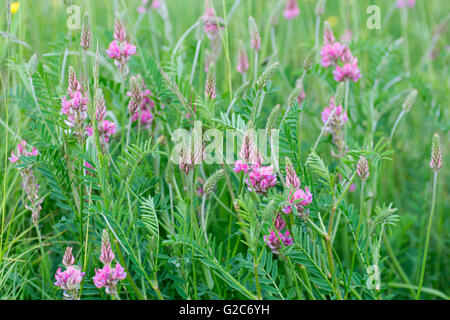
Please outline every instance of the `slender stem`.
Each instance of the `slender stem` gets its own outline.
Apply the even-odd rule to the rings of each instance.
[[[262,298],[260,285],[258,273],[258,265],[256,259],[256,257],[254,257],[254,269],[255,281],[257,292],[258,301],[259,300],[263,299]]]
[[[258,64],[258,53],[255,49],[254,64],[254,82],[255,84],[257,80]]]
[[[188,28],[185,32],[180,38],[176,44],[173,51],[172,56],[173,57],[175,57],[179,47],[184,40],[189,34],[190,32],[196,28],[199,23],[199,21],[195,22],[190,28]]]
[[[404,110],[402,108],[402,110],[396,120],[391,131],[390,137],[390,141],[392,141],[392,140],[397,128],[400,121],[405,114]]]
[[[230,112],[236,101],[236,97],[234,97],[229,106],[227,110],[226,115],[227,115],[227,117]]]
[[[201,215],[202,222],[202,226],[205,237],[206,242],[208,242],[208,239],[206,229],[205,212],[205,206],[206,198],[206,194],[204,194],[202,198]]]
[[[389,256],[391,258],[395,268],[396,268],[398,273],[402,279],[406,284],[406,285],[410,291],[411,295],[414,299],[415,293],[413,289],[412,290],[412,285],[408,277],[403,269],[400,264],[394,253],[390,244],[389,240],[386,235],[383,237],[384,245]]]
[[[37,223],[34,224],[38,238],[39,244],[42,260],[42,267],[44,272],[45,278],[43,275],[42,280],[42,293],[44,293],[44,284],[47,279],[49,279],[49,273],[47,264],[47,260],[44,251],[44,247],[42,239],[42,237],[39,226]]]
[[[321,131],[313,147],[312,151],[316,151],[315,150],[321,138],[329,123],[333,117],[335,112],[336,112],[337,108],[334,108],[332,112],[328,118],[326,122],[322,127]]]
[[[355,242],[354,244],[352,257],[351,266],[348,283],[348,287],[351,287],[351,281],[354,268],[356,259],[356,255],[359,237],[363,218],[363,214],[364,210],[363,211],[364,197],[364,188],[365,180],[362,180],[361,184],[360,199],[360,206],[358,223]],[[347,296],[347,291],[345,296]]]
[[[420,297],[421,289],[422,287],[425,269],[428,250],[431,232],[432,222],[434,214],[435,209],[437,182],[438,171],[434,171],[433,184],[432,206],[431,208],[429,221],[428,223],[426,239],[424,251],[423,256],[421,272],[416,299],[417,301]]]
[[[190,78],[190,85],[192,85],[193,80],[195,72],[196,66],[198,59],[199,54],[202,40],[198,40],[197,42],[195,54],[192,67]]]

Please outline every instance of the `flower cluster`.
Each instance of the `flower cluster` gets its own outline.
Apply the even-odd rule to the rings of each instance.
[[[328,123],[325,129],[327,133],[331,133],[333,138],[333,142],[336,146],[338,150],[338,157],[340,157],[345,151],[346,146],[345,145],[344,134],[343,129],[344,125],[348,120],[347,112],[343,109],[342,105],[335,106],[335,97],[330,98],[330,103],[328,107],[325,107],[321,114],[322,116],[322,120],[324,124]]]
[[[287,229],[284,233],[282,231],[286,224],[282,217],[278,214],[274,223],[275,231],[271,229],[269,235],[264,236],[264,241],[272,251],[274,253],[278,254],[280,250],[284,247],[289,246],[293,243],[293,239],[290,235],[290,233]]]
[[[255,190],[256,192],[264,195],[267,193],[268,189],[275,186],[277,182],[276,176],[273,172],[273,165],[267,166],[262,166],[258,163],[251,166],[251,171],[248,173],[251,184],[251,186],[247,178],[245,181],[248,186],[248,190],[251,191]]]
[[[40,185],[36,183],[36,178],[31,167],[28,166],[21,170],[20,173],[23,181],[22,185],[26,198],[24,204],[25,208],[31,211],[32,215],[32,220],[37,227],[39,219],[40,213],[42,209],[41,205],[44,199],[39,197],[38,193]],[[16,163],[21,155],[29,157],[30,156],[38,156],[38,151],[34,146],[31,151],[27,151],[26,146],[27,144],[25,140],[23,140],[18,143],[17,148],[17,154],[16,156],[12,150],[10,158],[9,159],[12,163]]]
[[[106,111],[106,106],[104,97],[102,91],[99,89],[96,96],[96,107],[97,109],[95,114],[98,126],[99,136],[101,139],[101,143],[106,142],[104,143],[109,143],[110,138],[116,131],[116,123],[105,119],[107,110]],[[93,129],[91,126],[87,126],[87,134],[92,137],[93,134]]]
[[[242,40],[239,41],[238,58],[238,63],[236,68],[238,72],[242,74],[242,75],[246,74],[249,68],[249,62],[246,50],[244,44]]]
[[[27,151],[26,148],[27,142],[24,140],[23,140],[19,142],[17,146],[17,155],[14,154],[14,151],[11,151],[11,157],[9,157],[10,162],[15,163],[18,161],[19,161],[19,157],[22,155],[29,157],[30,156],[36,156],[38,155],[38,151],[35,146],[34,148],[33,146],[32,151]]]
[[[304,189],[300,188],[301,183],[290,160],[286,157],[286,179],[285,186],[290,189],[288,194],[287,205],[283,206],[282,211],[286,214],[290,214],[295,207],[298,214],[304,218],[308,217],[309,211],[307,207],[312,201],[313,197],[308,188],[306,186]]]
[[[122,75],[126,75],[128,73],[128,69],[126,66],[126,64],[132,55],[136,54],[136,47],[128,42],[127,41],[127,35],[123,23],[117,20],[115,26],[114,39],[110,44],[106,52],[110,58],[114,59],[114,63],[119,69]]]
[[[71,247],[67,247],[65,254],[63,258],[63,263],[66,268],[66,270],[62,272],[60,267],[57,270],[55,276],[56,282],[53,284],[65,291],[63,293],[64,298],[72,300],[79,300],[78,292],[81,283],[85,274],[79,267],[74,265],[75,260],[73,256]]]
[[[141,125],[145,128],[149,128],[154,118],[152,111],[155,108],[154,101],[151,99],[152,93],[146,86],[141,76],[137,75],[138,76],[133,76],[130,80],[130,85],[131,91],[128,91],[127,94],[130,98],[129,104],[128,108],[131,115],[131,120],[134,122],[140,119]]]
[[[320,55],[321,55],[321,65],[326,68],[333,65],[336,68],[333,72],[335,80],[339,82],[349,79],[355,82],[362,76],[358,67],[358,59],[353,56],[348,46],[336,41],[332,31],[328,24],[326,24],[324,34],[324,45],[321,49]],[[338,64],[342,61],[342,66]]]
[[[234,170],[236,173],[243,172],[248,175],[249,179],[244,179],[249,191],[255,191],[260,194],[264,195],[267,194],[268,189],[275,186],[277,182],[276,176],[273,172],[273,165],[267,166],[262,166],[263,162],[263,159],[253,140],[251,133],[247,132],[244,137],[240,153],[241,160],[236,160]]]
[[[126,272],[124,272],[124,268],[118,263],[116,263],[115,268],[111,266],[113,259],[114,261],[115,256],[112,250],[108,235],[106,230],[104,230],[102,240],[102,245],[101,250],[100,261],[104,264],[103,268],[99,269],[95,269],[95,276],[93,277],[94,285],[98,288],[104,287],[107,294],[109,294],[117,298],[118,296],[117,289],[117,285],[119,281],[125,279],[126,275]]]
[[[85,121],[87,117],[87,109],[88,99],[83,93],[81,85],[77,78],[76,74],[73,68],[69,66],[69,78],[68,91],[69,99],[62,97],[61,108],[61,113],[67,116],[66,124],[70,127],[74,129],[74,133],[81,142],[85,138],[86,130],[86,126]]]
[[[285,19],[290,20],[295,18],[299,15],[300,11],[299,7],[298,6],[297,0],[287,0],[286,4],[285,5],[284,15]]]
[[[204,66],[204,71],[208,72],[211,64],[216,62],[219,57],[221,51],[222,45],[222,41],[219,35],[221,31],[220,30],[224,28],[225,19],[217,16],[215,11],[210,2],[210,0],[205,0],[205,12],[200,18],[203,25],[203,31],[207,36],[209,40],[209,49],[207,49],[205,53]],[[198,32],[198,38],[203,35],[203,32]]]
[[[216,16],[215,10],[214,9],[209,1],[205,1],[205,11],[201,18],[204,27],[204,31],[210,40],[211,39],[216,38],[220,33],[220,27],[222,30],[224,26],[224,22],[223,18]]]

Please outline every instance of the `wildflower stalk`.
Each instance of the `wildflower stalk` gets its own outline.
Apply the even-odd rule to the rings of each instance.
[[[185,32],[180,38],[177,42],[173,50],[172,57],[172,58],[176,57],[176,54],[181,44],[184,40],[189,34],[190,33],[198,26],[200,22],[198,21],[195,23],[185,31]]]
[[[200,39],[198,40],[197,41],[196,49],[195,53],[192,68],[190,78],[190,85],[192,85],[193,80],[195,72],[196,66],[198,59],[199,54],[202,40]]]
[[[337,107],[333,109],[325,124],[323,125],[320,133],[313,147],[312,151],[316,151],[315,150],[321,138],[329,123],[333,117],[335,112],[336,112],[337,108]]]
[[[44,250],[44,244],[43,244],[41,232],[38,224],[34,223],[38,239],[42,262],[42,268],[45,276],[42,277],[42,294],[44,294],[45,290],[44,291],[45,285],[45,281],[49,280],[50,273],[48,268],[46,256]]]
[[[363,216],[364,194],[364,190],[365,180],[361,180],[360,200],[360,204],[359,217],[357,229],[355,242],[354,244],[350,270],[348,283],[348,287],[351,287],[351,283],[353,271],[355,266],[356,257],[356,253],[357,249],[361,226],[362,224]],[[348,292],[346,289],[346,292],[345,297],[347,297]]]
[[[421,273],[417,292],[416,296],[416,300],[420,299],[420,295],[423,283],[424,274],[425,270],[427,256],[430,238],[431,232],[432,223],[435,209],[436,195],[437,184],[438,170],[434,170],[433,183],[433,188],[432,203],[429,220],[427,230],[426,239],[423,256],[422,262]]]
[[[392,141],[392,140],[397,128],[400,121],[403,117],[405,114],[404,110],[402,110],[398,116],[395,122],[391,131],[389,140]]]
[[[255,84],[257,80],[258,64],[258,52],[256,51],[254,51],[254,82]]]
[[[262,300],[261,290],[260,285],[258,271],[258,265],[256,259],[256,255],[255,253],[254,260],[254,268],[255,282],[257,293],[257,298],[258,300]]]

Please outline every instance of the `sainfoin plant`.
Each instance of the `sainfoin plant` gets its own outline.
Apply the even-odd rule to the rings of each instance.
[[[226,299],[335,300],[448,299],[450,294],[448,252],[449,210],[448,185],[448,47],[443,36],[448,17],[429,2],[403,1],[381,2],[383,29],[369,28],[367,10],[370,0],[353,1],[350,11],[339,1],[255,0],[137,1],[41,1],[10,1],[0,7],[0,91],[1,198],[0,213],[0,299],[8,299],[209,300]],[[54,15],[40,15],[44,7]],[[419,29],[408,15],[421,23]]]

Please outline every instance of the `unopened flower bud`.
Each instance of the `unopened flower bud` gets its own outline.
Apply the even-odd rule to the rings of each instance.
[[[442,166],[442,155],[439,134],[435,133],[432,140],[432,148],[430,165],[431,169],[437,172],[439,171]]]
[[[75,263],[75,259],[72,253],[72,247],[67,247],[62,261],[64,266],[67,268]]]
[[[82,22],[81,41],[80,40],[81,46],[84,50],[88,50],[91,46],[92,40],[92,32],[89,20],[89,17],[86,13],[83,17]]]
[[[362,155],[357,163],[357,173],[360,179],[364,181],[369,177],[369,167],[367,159],[363,156]]]
[[[309,71],[312,67],[316,54],[316,50],[314,49],[312,49],[308,54],[305,59],[303,63],[303,68],[307,71]]]
[[[107,230],[105,230],[107,229],[103,230],[102,241],[101,253],[100,260],[103,264],[108,265],[110,265],[113,260],[114,260],[115,256],[112,250]]]
[[[213,63],[209,66],[205,87],[205,94],[207,98],[211,99],[215,99],[216,97],[216,87],[215,70],[215,66]]]
[[[318,0],[316,4],[315,10],[315,14],[316,16],[320,16],[324,14],[325,10],[325,0]]]
[[[280,63],[276,62],[267,67],[257,81],[257,85],[260,89],[264,87],[265,87],[268,82],[272,77],[278,69],[279,64]]]
[[[127,36],[125,28],[122,22],[118,19],[116,19],[115,25],[114,38],[119,42],[125,42]]]
[[[256,23],[253,17],[251,16],[250,15],[248,22],[249,20],[250,39],[250,44],[253,50],[258,51],[260,50],[261,40]]]
[[[330,25],[328,21],[325,21],[324,24],[324,42],[326,45],[330,45],[334,43],[335,42],[335,38],[332,30]]]

